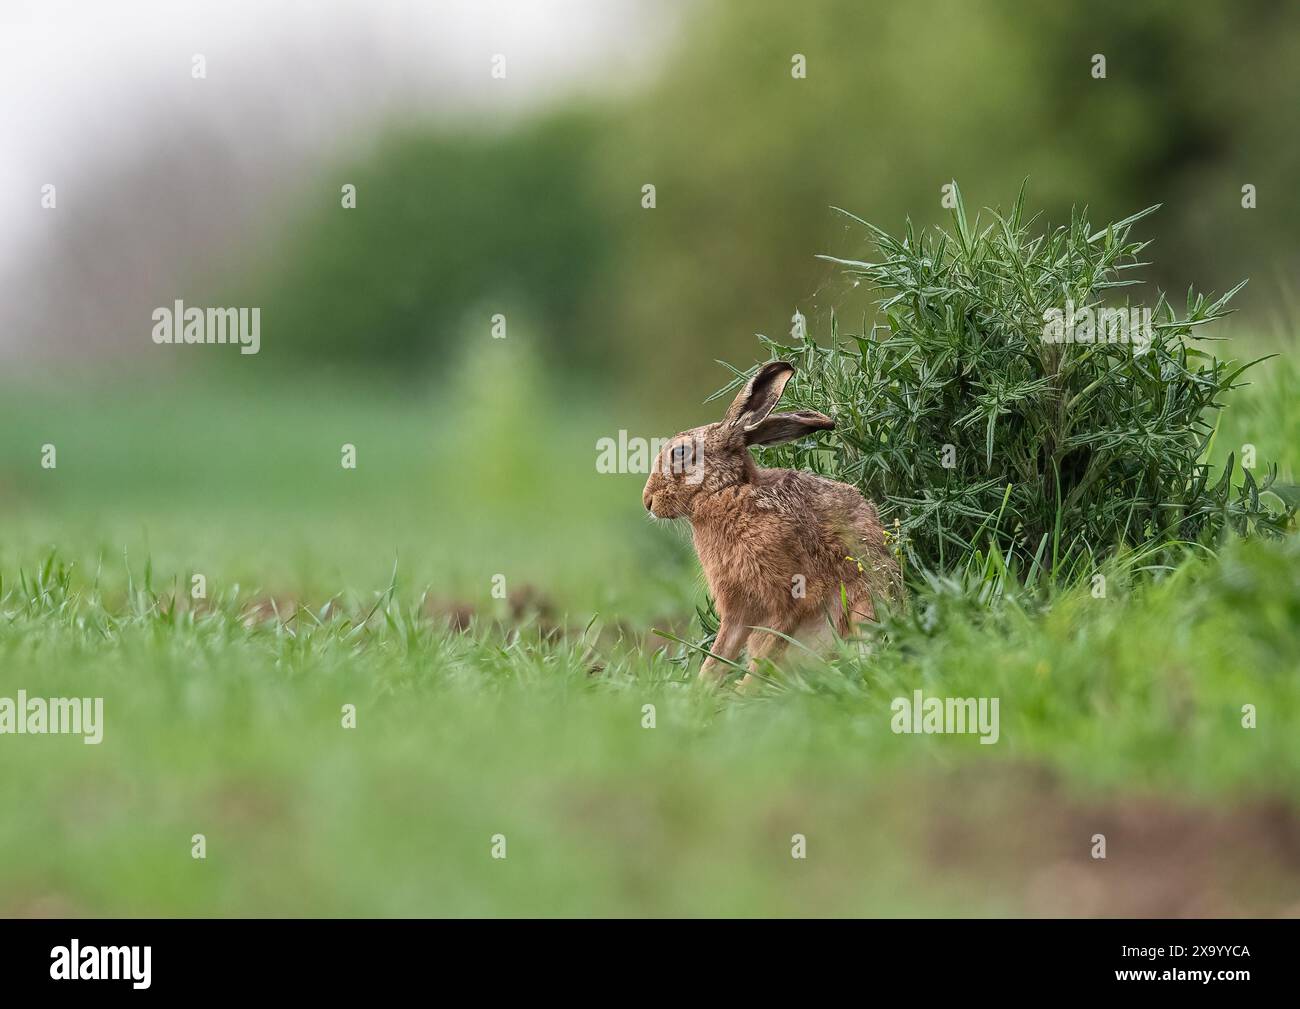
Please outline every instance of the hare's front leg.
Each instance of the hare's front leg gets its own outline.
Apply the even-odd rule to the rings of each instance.
[[[762,659],[768,659],[774,662],[783,654],[789,642],[782,636],[793,633],[794,622],[776,624],[770,630],[755,628],[748,638],[747,648],[749,655],[749,671],[736,687],[740,691],[746,691],[755,685],[754,673]]]
[[[725,677],[728,667],[725,662],[718,660],[734,661],[740,653],[749,629],[743,623],[728,620],[724,617],[721,622],[710,654],[702,664],[699,674],[699,681],[716,686]]]

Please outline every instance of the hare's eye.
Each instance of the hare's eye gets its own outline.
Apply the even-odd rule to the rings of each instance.
[[[671,468],[674,473],[679,474],[684,473],[693,460],[692,446],[688,443],[682,443],[673,448],[671,454]]]

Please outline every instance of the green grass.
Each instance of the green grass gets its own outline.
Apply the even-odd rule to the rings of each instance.
[[[1156,579],[1136,576],[1132,557],[1111,564],[1104,600],[1083,585],[1043,600],[1012,591],[991,607],[978,598],[985,581],[922,592],[891,627],[891,641],[851,645],[826,659],[792,655],[757,697],[706,693],[651,629],[690,614],[703,597],[686,542],[642,516],[638,477],[595,474],[595,438],[631,426],[612,405],[565,413],[473,377],[472,368],[446,393],[401,398],[366,389],[162,387],[155,391],[12,389],[1,399],[0,694],[103,696],[106,730],[98,747],[64,736],[0,736],[0,772],[10,813],[0,820],[0,914],[342,915],[1065,914],[1295,913],[1300,869],[1288,841],[1300,820],[1300,547],[1295,539],[1228,545],[1220,559],[1202,553]],[[1225,446],[1253,439],[1295,474],[1297,409],[1289,366],[1270,361],[1220,425]],[[890,701],[919,687],[929,696],[999,697],[1001,740],[893,734]],[[552,612],[535,614],[490,597],[490,576],[499,571]],[[208,574],[208,599],[175,602],[195,569]],[[468,633],[446,627],[450,600],[478,613]],[[359,445],[360,468],[344,475],[337,462],[341,441]],[[58,470],[39,470],[39,444],[58,444]],[[1096,832],[1109,838],[1105,863],[1087,855]],[[190,858],[192,834],[207,835],[207,860]],[[790,857],[793,834],[807,836],[808,859]],[[342,705],[357,705],[357,728],[341,727]],[[1256,706],[1258,728],[1242,728],[1242,704]],[[507,836],[507,859],[489,855],[496,833]],[[655,705],[655,729],[642,728],[644,705]]]
[[[1225,565],[1194,564],[1137,600],[1117,586],[1105,601],[1074,593],[1037,620],[1006,607],[991,619],[961,595],[941,599],[896,648],[869,659],[853,654],[800,664],[759,698],[718,697],[695,686],[679,665],[595,624],[585,634],[549,643],[535,625],[459,634],[434,625],[410,599],[255,617],[231,598],[196,612],[143,591],[110,607],[89,587],[52,569],[44,582],[6,588],[2,659],[4,691],[105,697],[105,738],[97,747],[66,737],[4,737],[0,757],[13,815],[0,828],[0,885],[4,913],[141,914],[739,914],[1078,913],[1033,893],[1031,881],[1064,859],[1086,872],[1088,837],[1107,826],[1106,796],[1167,796],[1210,811],[1278,800],[1300,801],[1298,650],[1300,553],[1293,543],[1234,550]],[[929,695],[1000,697],[1001,742],[983,747],[971,736],[899,736],[890,731],[890,700],[920,687]],[[1296,865],[1255,865],[1250,846],[1235,845],[1217,868],[1246,910],[1277,909],[1277,896],[1254,875],[1294,886]],[[967,867],[956,871],[927,847],[943,832],[959,832]],[[1045,767],[1065,782],[1049,788],[1022,778],[1025,767]],[[1034,834],[1025,872],[1008,860],[1026,830]],[[807,865],[788,856],[792,834],[806,835],[813,853]],[[208,859],[190,859],[192,834],[207,836]],[[1259,728],[1241,728],[1241,704],[1256,705]],[[1055,815],[1079,818],[1078,837],[1063,836]],[[490,838],[506,835],[508,859],[490,858]],[[341,727],[343,704],[357,705],[357,728]],[[655,728],[642,728],[644,705],[655,705]]]
[[[516,349],[490,342],[484,351],[453,369],[444,387],[420,393],[343,380],[206,382],[163,374],[109,384],[69,386],[52,380],[6,389],[0,403],[0,513],[6,520],[0,543],[0,572],[35,566],[55,547],[62,559],[122,587],[125,557],[140,568],[149,557],[156,571],[187,580],[198,571],[214,586],[322,601],[342,591],[386,585],[396,560],[404,585],[430,587],[442,598],[490,606],[494,575],[502,574],[511,593],[532,585],[584,623],[593,612],[615,612],[630,619],[650,620],[682,607],[679,588],[690,548],[678,538],[653,535],[638,502],[644,475],[596,473],[596,439],[639,424],[610,407],[558,410],[534,391],[544,385]],[[57,448],[57,468],[40,468],[41,446]],[[356,445],[357,469],[342,468],[341,447]]]

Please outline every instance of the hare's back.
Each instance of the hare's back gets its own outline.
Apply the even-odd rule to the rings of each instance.
[[[804,471],[774,469],[762,471],[757,499],[771,510],[784,513],[787,518],[796,522],[804,522],[813,517],[822,528],[838,531],[857,530],[870,539],[880,540],[881,525],[877,509],[854,486]]]

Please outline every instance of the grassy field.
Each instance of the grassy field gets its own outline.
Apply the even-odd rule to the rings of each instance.
[[[703,591],[684,536],[645,520],[638,476],[595,473],[595,439],[638,427],[609,403],[559,411],[526,370],[478,358],[427,396],[347,383],[201,384],[163,375],[146,383],[26,384],[0,395],[0,696],[103,696],[104,742],[92,747],[70,736],[0,736],[0,776],[9,813],[0,823],[0,915],[519,915],[1300,914],[1300,543],[1235,543],[1150,579],[1118,560],[1100,600],[1085,586],[1042,599],[1010,591],[993,606],[959,583],[923,595],[891,625],[890,640],[846,645],[828,660],[796,653],[757,697],[703,692],[666,630],[688,638]],[[1275,360],[1232,401],[1213,451],[1219,457],[1249,441],[1292,480],[1300,473],[1300,410],[1294,366]],[[914,692],[1000,698],[1000,740],[892,733],[891,700]],[[357,470],[340,467],[341,444],[357,446]],[[193,574],[205,575],[207,599],[188,597]],[[57,446],[57,468],[39,466],[44,443]],[[191,858],[192,835],[206,836],[206,859]],[[1106,835],[1106,860],[1090,857],[1096,833]],[[342,727],[344,705],[356,705],[356,728]],[[795,834],[806,838],[806,859],[791,857]],[[1256,728],[1243,728],[1242,705],[1254,705]],[[493,835],[504,835],[507,858],[493,858]],[[503,575],[508,598],[493,598],[494,576]]]

